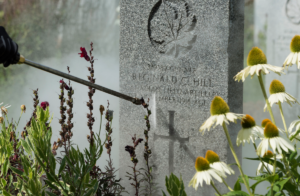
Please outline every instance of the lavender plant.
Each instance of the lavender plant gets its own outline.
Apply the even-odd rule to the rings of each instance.
[[[150,166],[150,160],[152,152],[149,146],[149,134],[151,126],[150,125],[150,119],[151,111],[149,108],[149,102],[150,100],[148,99],[147,103],[145,102],[143,98],[141,98],[142,105],[146,110],[146,114],[144,118],[145,120],[147,130],[146,128],[144,131],[145,140],[144,145],[144,159],[146,163],[146,168],[140,168],[142,177],[143,175],[142,181],[146,183],[143,184],[145,185],[141,187],[143,195],[148,196],[158,195],[159,189],[158,184],[154,182],[154,177],[152,172],[154,167]]]
[[[138,196],[139,194],[140,184],[142,181],[139,176],[141,175],[141,172],[137,170],[136,165],[137,167],[138,160],[137,156],[135,152],[136,148],[138,145],[138,144],[142,142],[144,140],[141,138],[137,139],[135,134],[132,138],[132,141],[133,145],[131,146],[127,145],[125,148],[125,152],[126,151],[130,154],[131,160],[132,164],[133,162],[133,166],[134,167],[130,166],[133,170],[132,173],[127,172],[128,176],[127,174],[128,179],[133,181],[135,181],[130,184],[135,188],[135,196]]]

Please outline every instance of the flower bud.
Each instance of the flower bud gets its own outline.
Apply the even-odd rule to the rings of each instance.
[[[248,115],[244,116],[241,122],[242,127],[245,129],[253,127],[256,125],[255,121],[253,117],[247,114]]]
[[[273,155],[272,151],[268,150],[264,155],[263,158],[270,158],[274,157],[274,153]]]
[[[269,90],[270,94],[280,93],[285,92],[285,88],[283,84],[278,80],[273,80],[270,85],[270,86]]]
[[[265,55],[261,49],[257,47],[253,47],[249,53],[247,59],[247,64],[248,66],[252,66],[260,64],[267,64],[267,59]]]
[[[300,35],[296,35],[292,38],[290,46],[290,50],[293,52],[300,52]]]
[[[196,171],[199,171],[197,172],[207,170],[210,168],[208,160],[202,157],[197,157],[196,161],[195,162],[195,167]]]
[[[264,131],[264,136],[267,138],[271,138],[280,136],[279,135],[279,131],[277,127],[271,122],[270,122],[266,124]]]
[[[220,97],[219,96],[215,96],[211,103],[211,105],[210,109],[211,115],[218,115],[228,113],[230,111],[229,107],[225,101]]]
[[[25,105],[21,105],[21,107],[20,107],[22,112],[24,112],[25,114],[26,110],[26,106]]]
[[[104,106],[102,105],[101,104],[99,109],[102,116],[103,114],[103,113],[105,110]]]
[[[218,154],[211,150],[208,150],[206,153],[205,158],[210,164],[215,162],[219,162],[220,160],[219,156],[218,155]]]
[[[0,117],[0,123],[2,124],[4,120],[4,118],[2,117]]]
[[[271,122],[272,121],[268,119],[264,119],[261,124],[262,127],[264,128],[265,127],[267,123]]]

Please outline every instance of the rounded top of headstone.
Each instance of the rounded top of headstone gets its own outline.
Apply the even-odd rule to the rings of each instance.
[[[206,153],[205,157],[211,165],[212,163],[216,162],[220,162],[220,158],[219,158],[218,154],[211,150],[208,150]]]
[[[300,35],[296,35],[292,38],[290,46],[290,50],[293,52],[300,52]]]
[[[257,124],[256,123],[253,117],[247,114],[247,115],[244,116],[241,122],[242,127],[245,129],[253,127]]]
[[[267,138],[271,138],[280,136],[279,135],[279,131],[277,127],[271,122],[270,122],[266,124],[264,131],[264,136]]]
[[[276,80],[274,80],[271,82],[269,90],[270,94],[280,93],[285,92],[285,88],[283,84],[278,80],[274,79]]]
[[[230,109],[228,105],[222,98],[223,97],[217,96],[215,96],[211,103],[211,105],[210,109],[211,115],[218,115],[227,113],[231,110]]]
[[[204,159],[206,158],[201,157],[197,157],[195,164],[195,168],[197,172],[198,170],[198,172],[208,170],[210,168],[208,160]]]
[[[265,55],[261,49],[257,47],[253,47],[250,51],[247,58],[247,64],[248,66],[252,66],[260,64],[267,64],[267,59]]]

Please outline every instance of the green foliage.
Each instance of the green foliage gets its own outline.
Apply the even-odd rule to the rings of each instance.
[[[172,173],[171,174],[169,178],[166,175],[165,181],[167,190],[170,196],[187,196],[187,195],[184,189],[184,184],[181,177],[181,175],[179,180],[178,177]],[[166,196],[166,195],[163,191],[163,195]]]
[[[24,139],[20,139],[17,146],[23,148],[25,153],[20,154],[19,162],[22,164],[17,166],[12,166],[9,161],[9,157],[13,152],[13,144],[9,141],[13,127],[11,123],[6,129],[4,122],[2,125],[2,130],[0,136],[0,143],[2,147],[0,149],[1,173],[0,184],[0,190],[3,195],[25,194],[29,196],[33,196],[56,195],[48,189],[56,190],[67,196],[90,196],[96,193],[98,186],[97,179],[90,179],[90,172],[93,168],[103,152],[103,144],[101,144],[100,136],[96,134],[94,145],[89,148],[84,150],[85,153],[81,153],[77,146],[76,150],[72,145],[68,155],[64,156],[62,159],[58,172],[56,172],[56,160],[51,149],[51,144],[52,130],[50,126],[52,118],[50,118],[49,107],[45,111],[37,105],[37,118],[31,120],[31,126],[27,128],[28,136]],[[41,184],[44,179],[45,185]],[[14,175],[16,179],[14,181]]]

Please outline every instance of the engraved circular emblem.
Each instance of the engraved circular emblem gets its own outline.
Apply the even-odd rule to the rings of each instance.
[[[287,0],[285,9],[286,15],[289,21],[294,24],[300,24],[300,0]]]
[[[188,53],[193,47],[198,36],[194,33],[197,21],[195,16],[192,12],[191,8],[186,0],[159,0],[153,8],[150,14],[148,25],[148,34],[151,42],[160,53],[177,58],[182,56]]]

